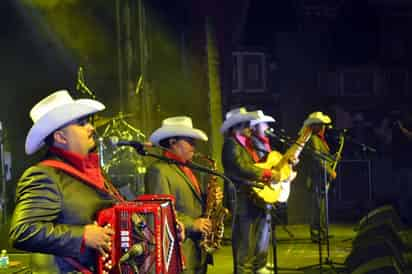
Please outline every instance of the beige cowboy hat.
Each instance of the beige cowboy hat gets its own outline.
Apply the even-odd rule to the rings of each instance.
[[[153,132],[149,138],[150,142],[154,143],[155,145],[159,145],[159,142],[164,139],[177,136],[181,136],[188,137],[205,141],[209,140],[207,136],[203,131],[199,129],[193,128],[192,119],[186,116],[176,116],[167,118],[162,121],[162,126]]]
[[[310,114],[306,120],[304,121],[303,126],[306,126],[314,124],[329,124],[332,122],[331,118],[327,115],[323,114],[322,112],[318,111],[319,112],[314,112]]]
[[[59,128],[75,120],[95,113],[104,110],[105,106],[101,103],[95,100],[87,99],[80,99],[76,100],[72,98],[67,90],[60,90],[55,92],[43,99],[32,108],[30,112],[30,116],[33,122],[33,125],[29,131],[25,143],[25,148],[26,154],[31,155],[40,149],[44,144],[44,139],[53,132]]]
[[[235,125],[244,122],[248,122],[259,118],[259,116],[257,112],[248,112],[245,107],[241,107],[239,108],[233,109],[226,113],[226,118],[222,125],[220,129],[221,133],[224,133],[229,129]]]
[[[266,115],[260,110],[256,111],[256,112],[259,117],[258,119],[253,120],[250,122],[250,126],[252,126],[252,127],[260,123],[264,123],[274,122],[276,121],[272,116]]]

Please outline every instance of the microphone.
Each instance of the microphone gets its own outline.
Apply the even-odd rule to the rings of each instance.
[[[139,150],[144,148],[147,147],[153,147],[153,144],[150,142],[141,142],[133,140],[129,141],[124,140],[120,140],[119,137],[115,136],[111,136],[110,138],[109,136],[109,141],[112,146],[120,147],[121,146],[129,146]]]
[[[120,265],[121,264],[126,262],[133,258],[143,255],[145,252],[145,248],[143,243],[136,243],[124,254],[122,256],[119,260]]]
[[[348,129],[347,128],[343,128],[341,129],[335,128],[331,125],[327,127],[328,131],[331,132],[335,133],[344,134],[348,132]]]
[[[273,128],[269,128],[264,131],[265,135],[278,139],[280,142],[285,143],[286,141],[285,135],[285,131],[284,129],[280,129],[281,134],[276,133],[274,129]]]

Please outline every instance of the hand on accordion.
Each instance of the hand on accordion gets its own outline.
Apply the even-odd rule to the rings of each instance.
[[[86,225],[83,236],[84,237],[85,245],[91,248],[98,250],[102,256],[107,256],[111,250],[112,246],[112,236],[114,235],[114,231],[109,224],[103,227],[100,226],[96,223],[88,225]]]
[[[185,228],[184,224],[180,221],[176,219],[177,224],[176,227],[178,234],[179,241],[183,242],[184,241],[186,237]]]

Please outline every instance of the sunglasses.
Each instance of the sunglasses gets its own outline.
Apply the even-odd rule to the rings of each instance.
[[[176,139],[179,140],[183,140],[190,144],[190,145],[195,146],[196,146],[196,140],[194,138],[186,137],[180,137]]]
[[[73,121],[72,124],[75,124],[80,126],[84,126],[88,124],[93,124],[93,115],[89,115],[89,116],[82,117]]]

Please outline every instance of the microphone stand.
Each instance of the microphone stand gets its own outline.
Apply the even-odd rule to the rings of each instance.
[[[333,263],[334,264],[330,258],[329,235],[328,228],[329,224],[328,219],[328,197],[327,199],[328,191],[328,181],[326,168],[324,168],[323,175],[323,182],[324,180],[323,189],[319,191],[323,193],[325,201],[325,215],[326,235],[327,253],[327,257],[325,260],[325,264],[330,265],[334,271]],[[338,160],[342,151],[343,146],[343,142],[336,157],[327,153],[323,153],[312,148],[307,146],[302,147],[302,153],[309,153],[316,158],[322,160],[324,167],[329,163],[334,163],[335,167]],[[283,130],[271,130],[266,133],[270,136],[279,139],[283,143],[290,145],[296,144],[295,140],[285,134]],[[318,244],[319,263],[317,264],[302,267],[292,270],[303,270],[311,268],[318,266],[321,274],[323,273],[322,264],[323,264],[322,255],[322,243],[320,237],[320,231],[319,231],[317,240]],[[323,222],[321,219],[321,214],[319,214],[319,223]],[[275,265],[275,273],[277,273],[276,264]],[[322,195],[321,193],[318,194]]]
[[[155,158],[161,161],[168,162],[166,163],[175,165],[180,166],[186,166],[194,170],[195,170],[213,175],[221,178],[226,182],[233,185],[233,184],[232,180],[228,178],[228,177],[221,173],[210,169],[201,165],[197,164],[193,162],[186,162],[184,163],[177,160],[166,157],[165,156],[149,152],[146,150],[143,144],[136,142],[132,143],[134,144],[128,144],[131,146],[135,149],[137,153],[143,156],[147,156]],[[249,186],[258,188],[263,189],[265,185],[262,183],[249,182],[248,184]],[[162,149],[164,148],[160,147],[158,147]]]

